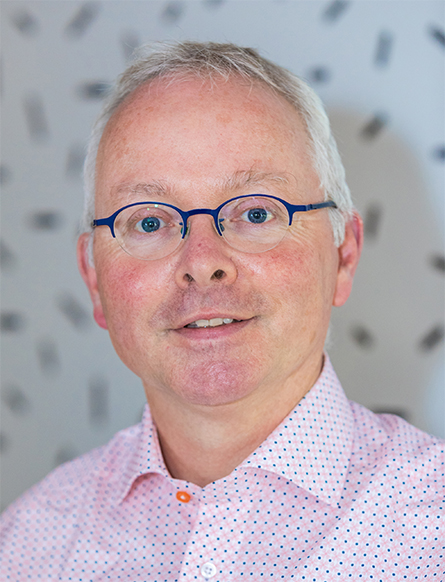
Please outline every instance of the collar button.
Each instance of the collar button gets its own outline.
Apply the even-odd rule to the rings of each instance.
[[[191,499],[191,497],[189,493],[185,491],[178,491],[176,494],[176,496],[177,500],[183,503],[188,503]]]

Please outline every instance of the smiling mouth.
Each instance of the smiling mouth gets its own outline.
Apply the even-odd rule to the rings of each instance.
[[[207,320],[203,319],[194,321],[183,327],[188,328],[211,328],[239,322],[244,320],[240,320],[229,318],[212,318],[214,319]]]

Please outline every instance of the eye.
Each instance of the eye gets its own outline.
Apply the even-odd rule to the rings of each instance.
[[[266,225],[270,227],[277,223],[281,223],[286,216],[286,211],[275,201],[266,197],[241,197],[235,199],[224,208],[221,214],[221,218],[228,220],[232,228],[245,228]]]
[[[161,249],[168,246],[174,248],[174,240],[181,240],[180,235],[182,224],[181,216],[174,208],[158,203],[141,203],[128,206],[121,211],[115,222],[115,233],[121,247],[134,256],[143,257],[148,256],[152,257],[162,253]]]
[[[263,208],[253,208],[243,213],[242,217],[252,223],[256,224],[260,224],[265,222],[272,217],[269,212],[269,217],[267,211]]]
[[[136,223],[135,228],[138,232],[152,233],[158,230],[164,226],[166,226],[166,224],[163,220],[158,217],[154,216],[147,216],[141,220]]]
[[[240,215],[239,220],[240,220],[248,224],[263,224],[273,219],[275,215],[273,211],[270,209],[259,206],[260,207],[251,207],[245,210]]]
[[[123,214],[122,219],[125,223],[125,231],[129,236],[132,233],[136,235],[155,234],[159,234],[167,227],[172,227],[175,222],[175,218],[170,210],[159,206],[157,206],[138,208],[136,212],[134,212],[128,218]]]

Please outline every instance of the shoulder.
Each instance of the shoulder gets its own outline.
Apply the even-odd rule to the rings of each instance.
[[[416,489],[424,491],[428,496],[437,498],[437,494],[443,497],[444,487],[445,442],[415,427],[396,415],[388,414],[376,414],[351,401],[351,408],[354,418],[354,441],[351,461],[358,467],[372,472],[375,479],[381,478],[382,483],[395,482],[403,489],[411,490]]]
[[[406,459],[411,456],[429,454],[434,456],[436,453],[444,450],[445,442],[441,439],[429,434],[417,428],[398,416],[393,414],[377,414],[354,402],[350,401],[351,409],[354,417],[355,431],[356,436],[363,445],[374,443],[375,447],[379,444],[384,444],[391,447],[396,456],[402,455]]]
[[[104,509],[111,509],[117,502],[118,496],[128,473],[128,465],[132,460],[138,447],[142,424],[117,433],[109,443],[55,469],[44,479],[26,492],[6,509],[0,519],[0,579],[16,580],[28,578],[24,572],[32,573],[39,567],[45,572],[54,574],[64,561],[73,541],[81,534],[82,528],[101,519]]]
[[[40,482],[33,486],[7,508],[0,519],[0,537],[18,522],[31,524],[35,520],[50,515],[54,517],[58,514],[61,516],[74,515],[80,510],[87,500],[91,500],[105,483],[111,484],[119,479],[129,453],[137,444],[140,424],[119,432],[105,445],[95,449],[73,460],[59,466],[50,473]]]

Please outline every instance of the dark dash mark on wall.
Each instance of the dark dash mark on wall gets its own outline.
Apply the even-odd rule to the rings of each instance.
[[[375,64],[378,66],[383,67],[387,65],[389,61],[391,51],[393,42],[393,35],[386,31],[381,31],[378,37],[377,46],[375,56]]]
[[[30,94],[24,98],[24,110],[26,122],[31,139],[38,141],[43,141],[50,137],[42,100],[37,94]]]
[[[37,211],[30,215],[29,219],[29,223],[32,228],[36,230],[44,231],[48,231],[55,230],[61,225],[62,221],[62,217],[60,213],[55,211],[47,210],[49,211]]]
[[[72,145],[69,149],[67,154],[66,163],[66,176],[70,179],[77,179],[81,177],[85,155],[85,151],[83,147],[78,145]]]
[[[369,239],[375,239],[378,233],[381,221],[382,213],[382,209],[380,205],[376,203],[369,205],[364,214],[364,235]]]
[[[35,35],[38,31],[38,24],[36,18],[29,12],[23,10],[14,14],[11,19],[13,24],[22,34],[26,35],[31,36]]]
[[[69,445],[62,447],[56,452],[54,460],[54,465],[57,466],[61,464],[69,461],[73,459],[78,456],[78,453],[74,447]]]
[[[165,22],[170,24],[174,24],[180,19],[183,14],[185,7],[185,3],[182,1],[172,1],[167,3],[164,9],[161,14],[161,19]]]
[[[308,73],[308,80],[314,83],[325,83],[329,81],[331,77],[330,72],[328,68],[322,66],[318,66],[311,69]]]
[[[438,28],[438,27],[433,25],[429,27],[429,33],[435,41],[436,40],[444,49],[445,47],[445,34],[443,29]]]
[[[410,417],[409,413],[406,409],[402,408],[384,407],[385,408],[379,407],[372,409],[374,413],[379,414],[391,414],[396,415],[407,421],[409,421],[409,417]]]
[[[356,344],[363,348],[367,349],[371,348],[374,344],[374,339],[372,335],[364,326],[360,325],[355,325],[351,330],[351,335]]]
[[[108,386],[106,381],[102,378],[96,376],[89,384],[89,411],[90,421],[93,425],[104,424],[108,419],[109,414],[108,405]]]
[[[2,239],[0,242],[0,265],[2,269],[13,269],[16,265],[16,259],[15,255],[12,251],[6,244]]]
[[[2,390],[2,399],[5,404],[14,414],[21,415],[28,413],[30,411],[31,407],[30,403],[27,397],[19,387],[13,385],[4,387]]]
[[[100,81],[94,82],[86,82],[80,85],[77,91],[81,98],[88,100],[97,100],[102,99],[107,96],[108,92],[110,89],[110,84],[106,82]]]
[[[419,344],[420,350],[425,352],[430,351],[434,348],[443,340],[444,336],[444,329],[443,325],[436,325],[429,331],[425,335],[421,340]]]
[[[442,162],[445,161],[445,145],[443,145],[436,147],[433,151],[433,157],[438,160]]]
[[[0,313],[0,328],[2,332],[17,332],[21,330],[24,326],[24,322],[23,318],[21,314],[16,312],[5,312]]]
[[[4,164],[0,165],[0,185],[4,186],[8,184],[11,180],[12,178],[12,174],[11,170],[5,165]]]
[[[10,443],[9,439],[6,434],[2,431],[1,433],[0,431],[0,453],[5,453],[9,447]]]
[[[382,113],[376,113],[372,119],[365,124],[361,131],[361,135],[363,139],[370,140],[375,139],[378,135],[388,123],[388,118],[386,114]]]
[[[335,0],[330,3],[326,9],[323,14],[323,19],[332,22],[338,20],[345,11],[349,4],[351,3],[347,0]]]
[[[89,325],[90,321],[89,315],[75,297],[68,293],[62,293],[57,299],[57,306],[59,309],[72,325],[79,329],[85,329]]]
[[[441,272],[445,272],[445,256],[441,255],[435,255],[431,257],[431,263],[434,268]]]
[[[0,328],[2,332],[16,332],[20,331],[23,327],[24,323],[22,315],[16,312],[2,312],[0,315]]]
[[[134,51],[139,47],[141,43],[139,37],[135,31],[128,30],[123,33],[121,37],[121,45],[123,50],[124,56],[126,60],[130,59]]]
[[[42,372],[46,375],[51,376],[55,374],[59,369],[59,359],[56,346],[54,342],[48,339],[43,339],[38,342],[37,347],[37,353],[38,359]]]
[[[223,3],[224,5],[224,0],[203,0],[204,5],[212,9],[215,8],[215,9],[220,7]]]
[[[70,38],[77,39],[84,35],[97,17],[100,9],[99,2],[86,2],[81,6],[72,19],[67,25],[65,29],[65,34]]]

